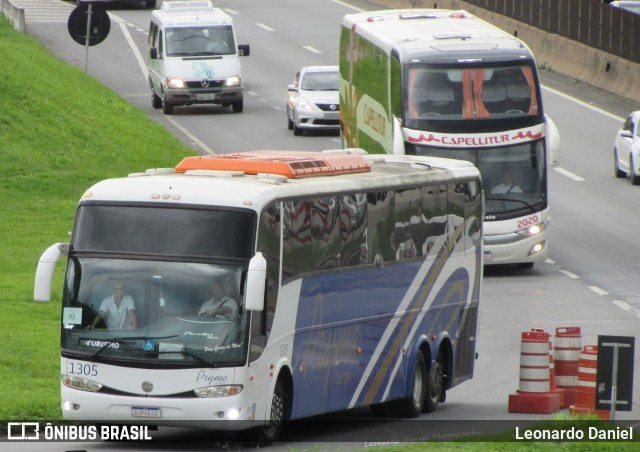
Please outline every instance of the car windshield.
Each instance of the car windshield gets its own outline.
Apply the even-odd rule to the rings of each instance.
[[[168,28],[166,32],[166,40],[167,56],[186,56],[227,55],[236,53],[232,27],[227,25],[221,26]]]
[[[318,91],[338,91],[339,84],[338,71],[332,71],[330,72],[308,72],[302,77],[301,88],[303,90]]]

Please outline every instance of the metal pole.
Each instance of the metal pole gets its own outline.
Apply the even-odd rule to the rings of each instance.
[[[610,418],[611,422],[615,422],[615,414],[617,399],[617,388],[618,366],[618,360],[619,344],[612,344],[613,346],[612,381],[611,395]]]
[[[86,50],[85,55],[85,61],[84,74],[86,77],[87,73],[88,64],[90,41],[91,20],[92,12],[92,5],[93,4],[89,3],[88,8],[87,15],[88,13],[87,22],[85,40],[85,46]]]

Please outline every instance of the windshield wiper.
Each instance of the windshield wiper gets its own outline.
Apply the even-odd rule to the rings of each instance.
[[[108,339],[110,340],[105,340],[105,344],[101,347],[91,356],[90,360],[94,361],[93,360],[100,354],[105,350],[110,347],[113,342],[121,342],[130,341],[151,339],[156,340],[163,339],[167,339],[179,337],[179,335],[175,335],[165,336],[152,337],[146,336],[137,336],[119,337]]]
[[[187,350],[181,350],[179,351],[168,351],[160,352],[159,350],[158,354],[164,354],[175,353],[185,355],[194,358],[198,361],[202,363],[207,365],[209,367],[218,367],[220,366],[212,361],[210,361],[195,353]]]
[[[487,197],[486,200],[491,201],[504,201],[520,203],[525,205],[533,212],[535,212],[535,208],[530,204],[527,202],[523,200],[511,198],[503,198]]]

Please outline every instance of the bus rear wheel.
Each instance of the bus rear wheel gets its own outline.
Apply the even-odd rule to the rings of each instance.
[[[425,402],[422,411],[425,412],[434,412],[437,408],[439,402],[444,401],[446,396],[445,389],[445,377],[444,368],[439,359],[431,366],[427,383]]]
[[[419,352],[416,357],[411,373],[411,383],[409,397],[396,401],[395,406],[393,411],[397,416],[405,418],[414,418],[420,415],[424,408],[427,390],[427,372],[426,363],[423,354]]]

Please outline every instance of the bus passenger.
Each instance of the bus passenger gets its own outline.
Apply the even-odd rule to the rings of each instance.
[[[135,305],[133,299],[130,295],[124,293],[124,284],[118,280],[112,285],[113,294],[104,298],[101,303],[99,310],[92,323],[84,329],[94,329],[102,318],[105,322],[108,329],[116,330],[129,329],[135,329],[137,326],[137,321],[135,313]]]
[[[237,302],[232,298],[226,295],[225,285],[222,278],[215,278],[212,283],[212,298],[204,302],[199,310],[198,315],[215,316],[223,317],[229,320],[235,321],[237,316],[238,308]]]

